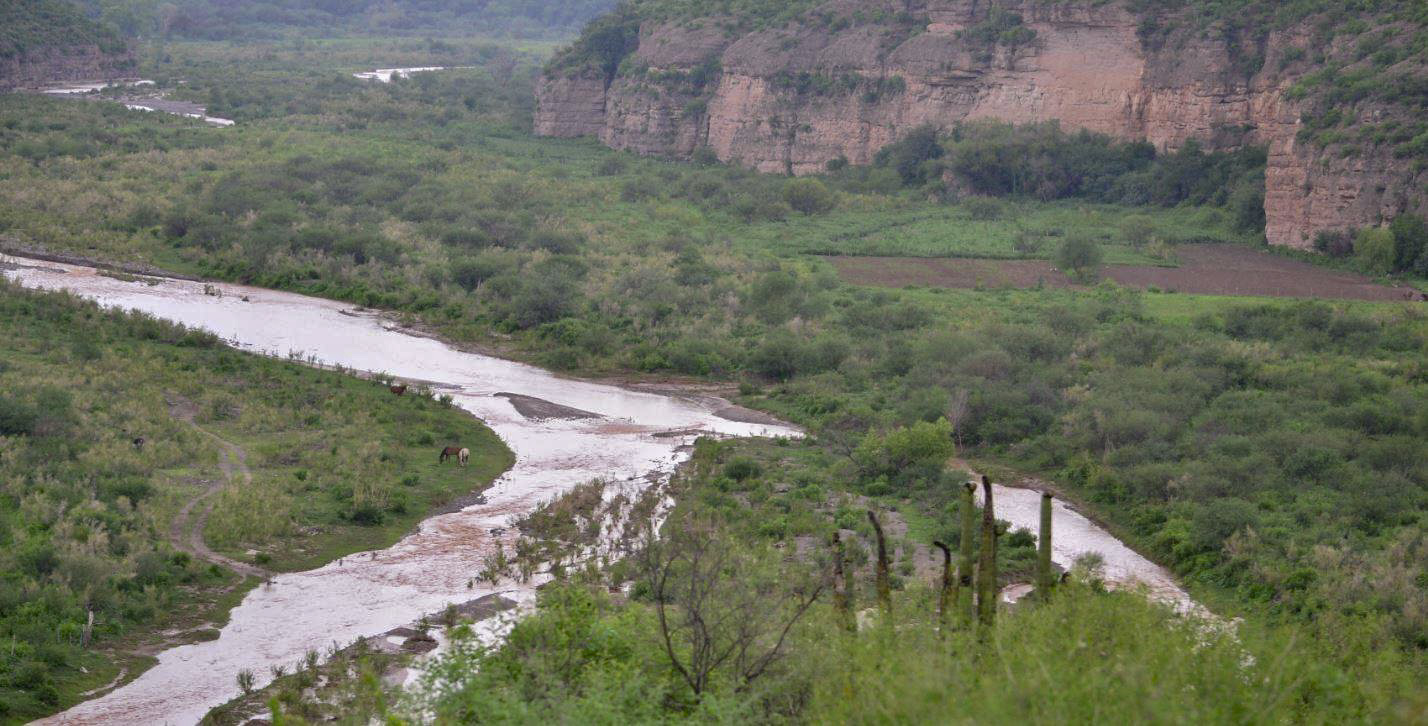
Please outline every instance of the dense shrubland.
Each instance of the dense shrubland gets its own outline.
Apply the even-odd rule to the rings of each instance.
[[[95,305],[56,294],[32,293],[0,282],[0,455],[0,665],[0,722],[39,716],[114,676],[128,640],[188,617],[195,603],[206,603],[241,585],[232,575],[178,551],[168,542],[170,522],[181,506],[218,478],[216,449],[209,438],[190,427],[170,406],[189,410],[199,425],[247,447],[254,485],[220,492],[206,531],[209,544],[239,557],[250,547],[260,550],[260,563],[278,570],[315,564],[344,553],[391,543],[426,512],[488,481],[509,464],[509,455],[491,432],[464,415],[418,395],[398,399],[373,383],[235,352],[210,335],[135,314],[101,312]],[[473,449],[472,469],[433,469],[437,441],[459,441]],[[222,622],[221,611],[196,614]]]
[[[1246,232],[1261,233],[1264,225],[1263,198],[1265,150],[1252,148],[1226,153],[1205,153],[1193,139],[1176,152],[1160,154],[1147,142],[1120,142],[1090,131],[1064,132],[1056,122],[1019,126],[993,121],[980,121],[959,125],[944,133],[928,125],[911,130],[903,139],[880,150],[875,164],[895,170],[905,185],[926,187],[934,194],[955,196],[960,190],[978,195],[1026,197],[1042,200],[1081,199],[1095,202],[1168,207],[1183,204],[1220,207],[1230,211],[1235,225]]]
[[[1416,215],[1400,215],[1386,227],[1368,228],[1356,231],[1338,230],[1324,231],[1315,237],[1314,246],[1316,250],[1333,258],[1352,258],[1353,265],[1370,274],[1378,275],[1404,273],[1417,277],[1428,277],[1428,223]]]

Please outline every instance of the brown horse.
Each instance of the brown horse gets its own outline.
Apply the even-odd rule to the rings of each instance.
[[[405,384],[399,384],[397,385],[392,385],[388,388],[392,393],[398,396],[402,396],[407,390],[408,386]]]
[[[457,457],[459,462],[461,453],[468,450],[458,446],[447,446],[441,451],[439,458],[439,463],[444,463],[448,458]]]

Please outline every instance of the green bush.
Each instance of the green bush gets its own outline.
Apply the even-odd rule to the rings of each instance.
[[[784,201],[794,210],[807,215],[812,215],[826,213],[836,207],[837,201],[836,195],[821,182],[815,179],[804,178],[791,180],[785,183],[783,190]]]
[[[1395,218],[1389,227],[1394,239],[1394,258],[1393,267],[1394,271],[1404,271],[1412,269],[1421,259],[1428,258],[1428,226],[1421,217],[1414,215],[1402,215]]]
[[[1354,254],[1361,269],[1372,274],[1388,274],[1394,270],[1395,256],[1395,236],[1388,228],[1371,228],[1360,231],[1354,241]]]
[[[1120,228],[1121,238],[1128,244],[1137,249],[1141,248],[1150,243],[1155,234],[1155,228],[1151,219],[1143,215],[1133,215],[1125,218],[1122,222]]]

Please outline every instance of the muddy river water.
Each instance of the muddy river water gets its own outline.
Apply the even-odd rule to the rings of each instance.
[[[560,377],[531,366],[455,349],[441,342],[405,332],[386,319],[339,302],[237,285],[210,285],[177,280],[122,281],[85,267],[0,256],[0,273],[29,287],[67,290],[109,306],[132,309],[216,333],[237,348],[261,354],[313,358],[322,363],[424,381],[453,396],[455,404],[483,419],[516,454],[516,464],[486,492],[486,502],[430,518],[390,549],[348,557],[315,570],[278,576],[252,591],[234,611],[217,640],[175,647],[160,654],[157,665],[118,689],[47,720],[67,724],[192,724],[213,708],[239,695],[236,673],[250,669],[260,685],[271,679],[270,667],[298,663],[306,653],[383,632],[454,604],[496,592],[526,604],[534,598],[532,584],[468,585],[499,541],[511,545],[510,520],[580,483],[596,478],[640,485],[667,476],[685,456],[684,448],[699,432],[727,436],[798,435],[790,426],[735,421],[720,415],[729,404],[717,398],[657,394]],[[1083,516],[1058,502],[1055,512],[1055,561],[1067,566],[1079,554],[1094,551],[1104,556],[1108,581],[1145,583],[1153,595],[1185,611],[1195,606],[1164,570],[1140,556]],[[1036,530],[1039,494],[1033,491],[997,487],[997,515],[1016,526]],[[511,392],[599,415],[593,419],[528,419],[514,408]]]

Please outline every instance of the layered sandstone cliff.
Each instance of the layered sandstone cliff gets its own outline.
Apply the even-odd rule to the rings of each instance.
[[[1308,247],[1318,230],[1362,227],[1424,206],[1423,184],[1411,162],[1371,150],[1347,157],[1298,140],[1303,107],[1286,93],[1303,69],[1280,53],[1308,42],[1306,31],[1292,29],[1271,32],[1263,46],[1246,49],[1240,37],[1193,31],[1148,38],[1141,18],[1119,2],[1044,3],[1037,0],[1004,0],[998,7],[1019,14],[1032,39],[1020,43],[985,42],[967,31],[986,21],[989,4],[980,0],[927,0],[915,15],[904,12],[897,21],[808,24],[731,35],[715,21],[641,24],[637,47],[612,79],[595,72],[552,72],[539,82],[535,131],[552,136],[594,135],[612,147],[650,154],[684,155],[707,145],[718,157],[767,171],[799,174],[821,171],[832,158],[868,164],[879,148],[924,122],[946,127],[965,119],[992,118],[1021,123],[1050,120],[1127,139],[1146,139],[1163,149],[1175,149],[1192,137],[1221,150],[1246,143],[1267,145],[1269,152],[1266,190],[1267,236],[1273,244]],[[884,19],[903,6],[875,0],[836,0],[823,7],[825,17],[836,18],[882,10]],[[689,80],[700,69],[716,69],[712,79],[699,85]],[[1247,69],[1246,54],[1265,60]]]

